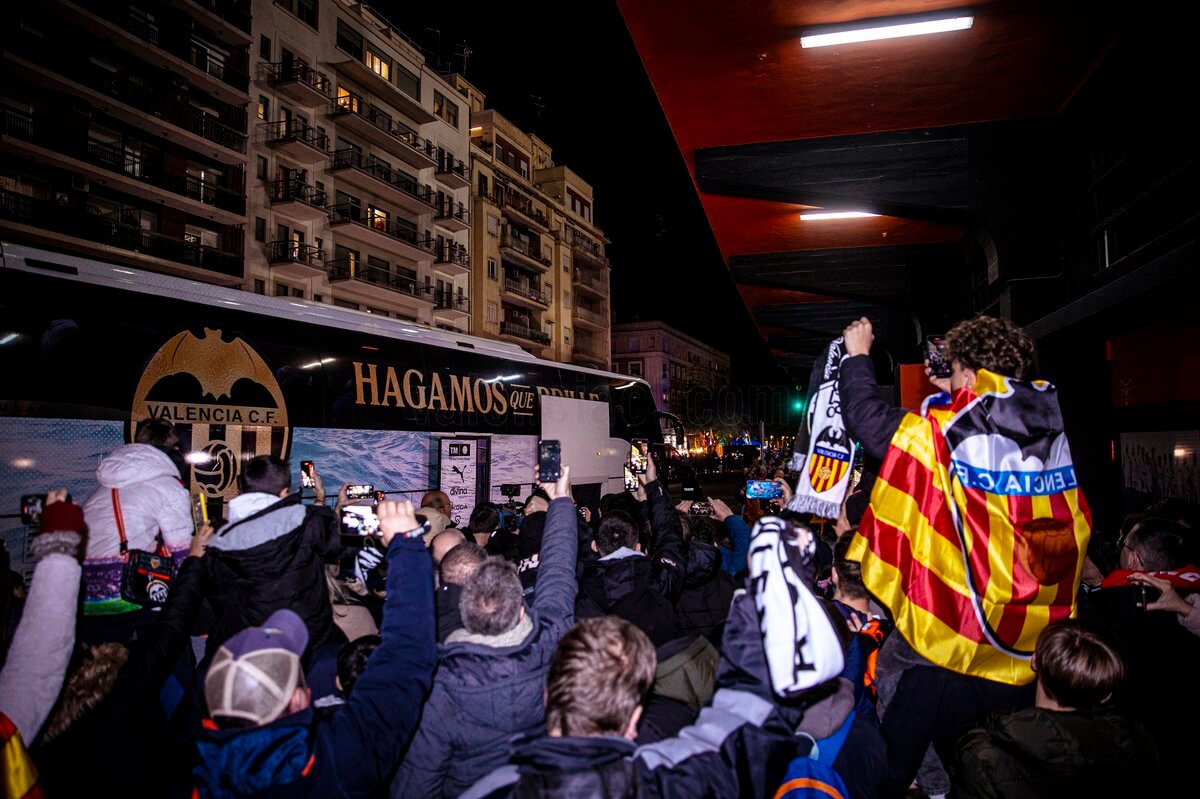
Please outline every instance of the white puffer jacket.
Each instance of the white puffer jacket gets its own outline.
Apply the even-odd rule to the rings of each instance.
[[[101,488],[84,503],[84,516],[88,528],[86,561],[116,558],[120,556],[119,545],[120,541],[113,510],[111,489],[117,487],[129,549],[153,550],[160,530],[164,542],[173,552],[189,548],[194,528],[189,493],[181,484],[176,466],[165,453],[148,444],[130,444],[118,448],[102,461],[97,470],[97,480]]]

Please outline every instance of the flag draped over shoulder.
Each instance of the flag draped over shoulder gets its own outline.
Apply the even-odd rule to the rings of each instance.
[[[1046,624],[1074,614],[1077,586],[1091,530],[1090,512],[1078,485],[1053,385],[1042,381],[1024,382],[980,370],[973,390],[959,389],[949,407],[931,408],[926,416],[906,414],[892,441],[848,557],[860,561],[866,587],[891,609],[898,629],[918,653],[935,663],[958,672],[1009,684],[1026,684],[1035,678],[1028,661]]]

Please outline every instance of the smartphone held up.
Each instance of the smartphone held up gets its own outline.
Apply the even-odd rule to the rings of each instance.
[[[300,477],[301,487],[311,489],[315,487],[314,475],[315,473],[315,465],[313,461],[309,460],[305,460],[300,462]]]
[[[557,482],[561,477],[561,445],[559,440],[546,439],[538,442],[538,481],[542,483],[550,483]]]
[[[945,358],[945,343],[944,336],[928,336],[925,341],[925,359],[928,364],[931,377],[941,379],[949,378],[952,373],[952,365]]]

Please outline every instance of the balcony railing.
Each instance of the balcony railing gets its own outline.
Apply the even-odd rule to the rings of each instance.
[[[540,287],[528,284],[521,283],[520,281],[506,277],[504,281],[505,290],[547,306],[550,304],[549,299]]]
[[[510,188],[497,187],[488,198],[501,207],[513,209],[526,218],[543,227],[547,227],[548,221],[544,212],[534,206],[532,200],[524,195],[516,192]]]
[[[435,263],[448,264],[454,264],[464,268],[469,268],[469,257],[468,248],[454,242],[446,242],[435,253]]]
[[[189,63],[220,81],[243,92],[248,89],[249,75],[235,68],[225,59],[213,57],[212,52],[201,43],[192,40],[190,27],[176,26],[170,18],[165,28],[159,25],[157,18],[146,14],[143,8],[120,2],[115,3],[110,0],[76,0],[79,4],[92,14],[113,23],[132,35],[173,56]]]
[[[329,143],[328,135],[317,128],[299,119],[292,119],[275,122],[265,122],[258,125],[264,132],[264,140],[268,143],[279,143],[289,141],[301,141],[321,151],[327,151]]]
[[[366,227],[388,236],[405,242],[419,249],[432,252],[434,244],[432,237],[427,234],[423,236],[416,230],[398,224],[393,220],[382,217],[367,218],[360,206],[349,203],[332,205],[328,208],[331,224],[352,223]]]
[[[296,201],[305,203],[314,207],[324,209],[327,203],[327,192],[295,179],[271,181],[268,186],[270,203]]]
[[[420,184],[410,176],[370,157],[357,150],[346,148],[335,152],[331,157],[330,170],[352,168],[369,175],[431,206],[436,204],[435,193],[431,186]]]
[[[239,153],[246,153],[246,135],[198,108],[182,103],[173,89],[157,89],[130,80],[127,72],[112,72],[99,68],[89,60],[86,53],[38,46],[32,41],[32,37],[15,37],[12,44],[6,42],[6,47],[16,54],[53,73],[102,93],[142,112],[186,130],[207,140]],[[239,113],[244,131],[244,111]]]
[[[208,10],[249,35],[251,29],[251,16],[248,8],[249,3],[244,0],[191,0],[192,3]]]
[[[552,265],[551,260],[538,251],[538,245],[532,241],[519,238],[512,233],[506,226],[502,231],[500,246],[510,248],[548,267]]]
[[[551,340],[549,335],[541,331],[534,330],[527,326],[517,322],[505,321],[500,324],[500,332],[503,334],[525,339],[544,345],[548,345]]]
[[[606,260],[601,245],[589,236],[571,227],[566,227],[562,234],[565,241],[574,251],[582,253],[598,260]]]
[[[573,276],[573,282],[578,285],[584,285],[602,293],[607,292],[608,287],[607,282],[595,277],[583,269],[576,267]]]
[[[456,310],[466,312],[470,312],[470,302],[469,297],[449,291],[435,291],[433,296],[435,308],[442,309]]]
[[[142,209],[130,208],[125,212],[107,213],[94,206],[89,206],[86,212],[6,190],[0,190],[0,218],[147,255],[194,266],[218,273],[241,277],[243,269],[242,254],[229,253],[191,241],[167,236],[143,228],[139,225],[123,221],[124,217],[137,218]]]
[[[330,109],[331,115],[351,114],[367,122],[407,147],[424,155],[431,160],[436,160],[438,150],[432,142],[422,138],[418,133],[392,119],[386,114],[377,109],[369,108],[361,96],[349,91],[335,100]]]
[[[437,208],[436,218],[440,220],[456,220],[465,224],[469,224],[470,215],[466,205],[460,202],[447,198]]]
[[[463,161],[444,151],[439,151],[437,173],[440,174],[453,174],[465,180],[469,180],[469,171],[467,166]]]
[[[430,287],[420,284],[412,277],[394,274],[387,269],[370,265],[353,259],[344,258],[326,261],[326,269],[330,280],[344,280],[351,279],[382,287],[428,301],[431,293]]]
[[[314,69],[302,60],[294,60],[289,62],[274,62],[266,65],[266,71],[271,84],[275,86],[294,83],[302,84],[325,96],[331,96],[332,90],[332,82],[328,76]]]
[[[319,247],[288,240],[278,240],[267,243],[266,252],[268,262],[272,264],[285,263],[301,263],[321,269],[324,265],[324,253]]]

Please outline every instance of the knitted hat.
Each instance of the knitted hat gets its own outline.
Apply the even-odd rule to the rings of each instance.
[[[275,720],[285,711],[301,678],[300,659],[308,645],[308,631],[302,619],[291,610],[282,609],[273,613],[262,626],[245,629],[231,638],[219,648],[205,677],[205,694],[211,716],[246,720],[260,726]]]

